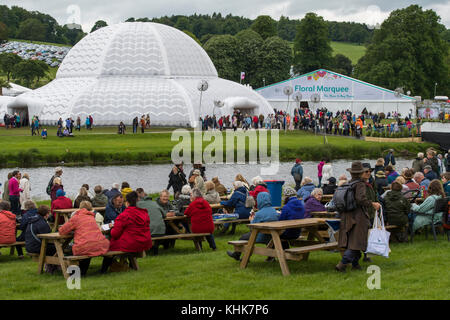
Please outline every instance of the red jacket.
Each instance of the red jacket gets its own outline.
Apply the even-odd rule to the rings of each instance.
[[[111,230],[110,251],[139,252],[149,250],[152,246],[150,230],[150,220],[147,209],[143,209],[129,206],[115,219],[113,228]]]
[[[190,217],[191,221],[191,229],[193,233],[214,233],[214,225],[212,215],[212,208],[206,200],[202,198],[196,198],[187,208],[184,213],[186,216]]]
[[[250,195],[254,197],[255,201],[255,207],[257,207],[257,197],[260,192],[265,192],[270,193],[267,188],[262,185],[257,185],[254,190],[249,192]]]
[[[68,222],[63,225],[59,228],[59,234],[64,235],[74,231],[74,244],[72,248],[73,254],[79,256],[84,255],[92,257],[102,255],[108,252],[110,242],[104,237],[95,220],[95,214],[84,208],[79,210],[70,218]]]
[[[16,242],[16,215],[8,211],[0,211],[0,244],[10,244]]]
[[[51,212],[54,217],[54,210],[59,209],[68,209],[72,208],[72,200],[64,196],[61,196],[52,201],[51,206]],[[58,224],[61,225],[65,223],[64,217],[62,216],[60,216]]]

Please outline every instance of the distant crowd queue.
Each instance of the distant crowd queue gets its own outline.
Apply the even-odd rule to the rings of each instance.
[[[267,129],[300,130],[318,132],[324,132],[329,134],[360,137],[363,133],[363,129],[366,125],[365,120],[370,119],[374,122],[367,125],[367,130],[394,132],[398,132],[402,128],[407,128],[410,132],[414,125],[411,120],[411,114],[403,119],[400,118],[400,114],[396,112],[388,113],[387,118],[391,118],[396,120],[389,124],[384,125],[380,122],[385,118],[380,114],[374,114],[365,112],[361,115],[357,115],[349,110],[338,111],[335,113],[330,111],[325,108],[317,109],[315,112],[306,107],[293,109],[293,115],[283,111],[275,110],[275,113],[267,116],[261,115],[250,115],[239,110],[235,110],[232,115],[218,117],[208,115],[200,119],[203,130],[217,130],[231,129],[236,130],[241,127],[243,130],[256,129]],[[419,118],[417,124],[420,125],[421,121]]]
[[[316,186],[310,177],[303,177],[302,159],[298,159],[290,171],[296,187],[284,186],[281,212],[272,207],[272,198],[265,181],[259,176],[254,177],[250,183],[241,174],[237,174],[231,188],[227,189],[216,176],[209,181],[206,176],[206,167],[201,163],[195,163],[191,171],[186,174],[182,163],[174,165],[169,174],[168,186],[154,200],[141,188],[132,189],[128,182],[114,183],[108,191],[98,184],[90,196],[89,185],[85,184],[80,188],[78,196],[72,201],[65,193],[62,179],[63,169],[58,167],[49,181],[46,191],[51,200],[51,206],[37,206],[31,199],[30,175],[16,170],[10,173],[4,186],[0,208],[0,243],[4,244],[25,241],[27,253],[40,253],[40,240],[34,235],[51,232],[48,222],[54,222],[55,210],[76,208],[68,222],[61,221],[60,234],[74,232],[73,255],[97,256],[110,251],[138,252],[151,250],[157,255],[157,248],[152,242],[152,238],[176,233],[166,223],[165,218],[177,216],[186,216],[190,218],[190,224],[183,222],[182,226],[189,232],[210,234],[206,238],[212,250],[216,250],[212,205],[220,205],[223,214],[232,214],[239,219],[249,219],[251,223],[310,218],[314,212],[336,211],[340,219],[339,246],[344,252],[342,259],[336,267],[337,271],[345,271],[346,266],[351,264],[354,269],[360,269],[359,260],[367,245],[367,232],[378,210],[383,208],[385,223],[398,226],[391,239],[401,242],[407,241],[407,225],[416,232],[427,225],[441,223],[445,228],[449,228],[449,212],[440,212],[433,215],[435,203],[450,197],[450,160],[448,152],[444,158],[438,158],[435,150],[429,148],[424,155],[420,152],[409,168],[395,169],[395,158],[392,150],[376,161],[374,168],[368,163],[354,162],[347,170],[350,174],[350,180],[345,173],[335,176],[332,162],[325,158],[317,165],[319,182]],[[342,189],[352,193],[354,201],[347,207],[336,209]],[[301,229],[289,229],[281,235],[282,240],[298,239]],[[113,262],[111,258],[104,258],[101,271],[106,272]],[[234,233],[236,224],[225,223],[222,232]],[[256,241],[268,244],[270,236],[260,234]],[[100,228],[106,224],[111,230],[110,235],[104,236]],[[240,261],[240,253],[228,251],[228,256]],[[324,204],[322,200],[324,195],[334,195],[332,201]],[[174,240],[165,240],[161,243],[166,248],[170,247]],[[86,273],[89,263],[80,264],[82,274]],[[410,203],[417,197],[423,198],[422,204]],[[92,208],[106,207],[102,215]],[[55,248],[49,245],[47,255],[54,253]],[[241,240],[248,240],[250,232],[241,236]],[[22,247],[17,247],[19,256],[23,257]],[[16,226],[22,233],[16,239]],[[289,246],[288,242],[282,242],[285,248]],[[48,265],[47,270],[52,273],[52,267]],[[174,196],[171,202],[170,188]],[[371,260],[365,256],[363,260]]]

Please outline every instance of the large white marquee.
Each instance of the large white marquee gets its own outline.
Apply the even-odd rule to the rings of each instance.
[[[350,110],[355,113],[360,114],[365,109],[369,112],[375,113],[384,112],[385,114],[396,111],[405,116],[411,114],[415,115],[416,99],[403,94],[396,96],[394,91],[377,86],[324,69],[320,69],[310,73],[265,87],[255,90],[268,100],[272,107],[281,110],[287,110],[288,103],[291,111],[300,104],[294,100],[295,95],[301,94],[301,101],[308,102],[309,107],[313,109],[324,107],[334,112],[341,110]],[[292,87],[292,95],[289,96],[290,102],[288,102],[288,97],[284,92],[285,87]]]
[[[7,104],[6,110],[10,113],[27,111],[30,118],[38,114],[43,124],[55,124],[59,118],[80,117],[84,123],[86,116],[93,115],[95,125],[115,125],[122,121],[126,124],[131,124],[133,117],[149,114],[153,125],[195,126],[199,115],[223,114],[226,110],[232,112],[235,106],[224,103],[234,97],[244,98],[249,103],[238,106],[252,113],[267,115],[274,111],[265,99],[254,91],[237,83],[219,78],[211,59],[199,44],[186,34],[172,27],[155,23],[134,22],[114,25],[102,28],[88,35],[72,48],[62,63],[54,80],[44,87],[22,94]],[[200,93],[197,88],[199,80],[206,80],[209,85],[208,90],[203,92],[200,106]],[[215,105],[224,105],[228,108],[215,108]]]

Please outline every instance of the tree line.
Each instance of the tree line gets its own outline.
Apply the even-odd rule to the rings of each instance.
[[[36,11],[29,11],[17,6],[13,6],[9,8],[5,5],[0,5],[0,41],[4,41],[10,39],[22,39],[32,41],[39,41],[63,44],[74,45],[86,35],[81,29],[70,29],[66,26],[60,26],[52,16]]]

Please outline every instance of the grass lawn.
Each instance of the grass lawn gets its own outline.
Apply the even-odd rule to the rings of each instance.
[[[7,166],[32,166],[58,163],[62,161],[66,164],[75,164],[92,163],[96,164],[115,163],[129,164],[134,163],[170,163],[172,149],[179,141],[171,141],[171,129],[153,128],[156,132],[120,135],[116,134],[116,127],[100,127],[88,132],[84,130],[79,133],[75,132],[76,138],[62,138],[56,137],[56,128],[49,128],[48,140],[44,140],[37,136],[31,138],[29,128],[9,130],[0,127],[0,143],[6,151],[0,155],[0,164]],[[407,157],[434,145],[429,143],[373,143],[346,137],[334,136],[327,136],[328,145],[323,143],[323,136],[300,131],[286,132],[279,131],[280,161],[290,161],[300,156],[304,160],[318,160],[325,155],[331,159],[350,159],[377,158],[387,149],[394,148],[399,155]],[[203,147],[209,146],[210,142],[204,142]],[[245,146],[248,150],[248,141]],[[243,144],[238,147],[243,148]]]
[[[53,46],[68,47],[72,47],[71,45],[63,44],[53,43],[38,41],[34,41],[18,39],[10,39],[7,41],[14,42],[12,41],[18,42],[22,42],[35,44],[48,45]]]
[[[381,269],[381,290],[369,290],[366,285],[369,276],[366,272],[369,263],[362,263],[363,271],[349,271],[345,274],[336,273],[333,269],[340,257],[339,253],[325,252],[312,252],[308,261],[299,262],[288,261],[291,276],[283,277],[278,262],[266,262],[263,256],[253,256],[247,269],[239,269],[239,263],[226,255],[226,251],[232,248],[226,241],[238,239],[241,234],[247,231],[247,226],[240,225],[234,236],[227,236],[216,235],[217,252],[211,251],[205,241],[203,253],[196,252],[192,241],[177,241],[175,249],[165,250],[161,247],[159,255],[139,259],[140,270],[123,273],[112,273],[100,275],[101,258],[92,259],[91,266],[87,275],[81,282],[81,290],[68,290],[63,276],[59,273],[37,275],[37,264],[27,257],[23,260],[18,260],[16,256],[10,257],[8,249],[1,250],[0,263],[0,286],[3,298],[12,299],[177,299],[185,300],[224,299],[238,300],[243,299],[295,300],[316,299],[450,299],[450,292],[448,286],[448,272],[450,243],[440,235],[438,242],[434,242],[430,236],[426,241],[423,236],[416,236],[413,244],[392,244],[390,258],[373,257],[371,265],[378,265]]]
[[[360,58],[364,55],[366,51],[366,47],[363,45],[356,44],[352,43],[340,42],[335,42],[331,41],[331,46],[333,50],[333,55],[340,54],[342,54],[346,56],[351,60],[353,64],[356,64]]]

